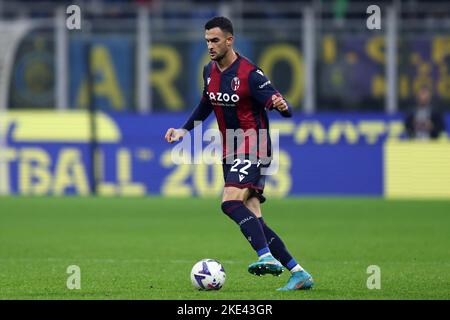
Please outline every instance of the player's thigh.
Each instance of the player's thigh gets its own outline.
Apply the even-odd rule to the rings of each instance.
[[[240,201],[245,201],[248,197],[250,193],[248,188],[241,188],[230,186],[225,186],[224,189],[223,193],[222,202],[229,201],[237,200]]]
[[[258,218],[262,217],[261,207],[260,200],[256,197],[249,197],[245,202],[246,207],[255,214],[256,217]]]

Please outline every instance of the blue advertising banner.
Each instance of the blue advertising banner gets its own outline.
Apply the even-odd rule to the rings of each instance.
[[[395,144],[404,141],[403,119],[402,115],[387,116],[382,114],[360,115],[327,114],[311,116],[296,114],[293,118],[283,119],[276,113],[271,113],[271,130],[277,130],[279,137],[279,168],[277,173],[267,177],[265,193],[274,197],[321,195],[347,195],[366,196],[401,195],[405,185],[409,185],[412,174],[401,170],[409,165],[416,173],[421,170],[420,157],[407,156],[412,152],[418,151],[420,155],[433,154],[432,158],[424,161],[441,160],[442,166],[428,169],[431,175],[437,172],[444,182],[439,188],[445,188],[448,168],[449,149],[446,138],[433,150],[420,152],[424,147],[422,143],[419,149],[404,143],[399,146]],[[164,141],[164,134],[168,128],[180,126],[188,114],[159,114],[147,115],[99,113],[97,119],[99,150],[99,180],[98,191],[100,195],[128,195],[137,196],[152,195],[175,196],[219,196],[224,188],[221,164],[174,164],[173,146]],[[84,110],[61,113],[49,111],[39,112],[10,111],[7,116],[6,176],[2,176],[3,193],[30,195],[88,195],[92,186],[92,172],[89,116]],[[203,125],[204,129],[216,127],[216,120],[211,116]],[[447,131],[450,126],[450,118],[447,114]]]

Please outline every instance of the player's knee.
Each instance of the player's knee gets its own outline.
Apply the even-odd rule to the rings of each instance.
[[[231,200],[227,201],[223,201],[221,205],[221,208],[223,212],[227,215],[230,215],[233,211],[241,206],[243,206],[243,202],[239,200]]]
[[[245,202],[246,207],[258,218],[262,217],[260,203],[258,199],[254,197],[251,198],[246,200],[248,201]]]
[[[227,202],[229,201],[224,201],[223,203],[222,201],[221,208],[223,213],[228,214],[228,206]]]

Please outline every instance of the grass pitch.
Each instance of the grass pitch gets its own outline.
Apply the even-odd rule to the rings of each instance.
[[[220,199],[114,198],[50,198],[2,197],[0,201],[0,299],[337,299],[450,299],[450,201],[389,201],[381,199],[270,199],[263,206],[264,219],[283,239],[294,256],[315,278],[315,288],[309,291],[277,292],[276,288],[284,285],[288,278],[287,271],[280,277],[255,277],[247,272],[247,266],[257,258],[235,224],[220,211]],[[222,262],[228,278],[222,290],[215,292],[195,292],[190,282],[190,268],[201,258],[213,258]],[[68,290],[65,284],[69,276],[66,271],[71,264],[81,268],[81,290]],[[369,275],[366,270],[372,264],[381,268],[381,289],[369,290],[366,285]]]

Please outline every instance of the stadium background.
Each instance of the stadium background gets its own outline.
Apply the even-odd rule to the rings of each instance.
[[[449,263],[450,131],[450,15],[448,1],[352,1],[348,0],[272,1],[266,0],[180,1],[146,0],[40,1],[0,1],[0,299],[115,299],[450,299]],[[229,16],[234,23],[237,49],[258,64],[294,107],[294,118],[285,119],[271,112],[271,128],[280,130],[280,172],[268,178],[266,193],[270,196],[263,208],[266,220],[279,231],[291,251],[313,275],[317,285],[312,292],[290,295],[273,291],[288,279],[253,279],[244,268],[255,258],[235,226],[219,213],[223,180],[220,166],[174,164],[170,158],[171,147],[162,139],[168,127],[179,127],[198,102],[201,91],[201,69],[208,59],[203,38],[204,21],[215,15]],[[425,84],[433,89],[433,104],[445,112],[447,131],[434,141],[407,140],[403,123],[406,112],[415,106],[414,94]],[[194,292],[188,278],[193,263],[206,256],[223,262],[229,279],[223,290],[214,294]],[[368,290],[366,268],[374,264],[382,267],[382,290]],[[82,290],[67,290],[67,266],[79,265],[82,273]],[[81,30],[66,29],[67,6],[74,4],[81,8]],[[381,30],[368,30],[366,8],[375,3],[381,8]],[[213,116],[203,126],[215,126]]]
[[[294,107],[294,119],[285,120],[273,114],[273,129],[280,129],[282,172],[270,179],[267,193],[282,197],[289,195],[362,195],[396,197],[450,197],[450,154],[445,133],[438,142],[421,143],[406,141],[403,126],[404,113],[414,106],[414,95],[420,86],[427,85],[433,88],[433,104],[448,112],[450,99],[449,72],[450,41],[448,9],[445,2],[395,1],[378,1],[382,14],[382,30],[369,30],[366,25],[368,3],[343,1],[287,1],[275,4],[269,1],[221,1],[214,3],[203,1],[103,1],[81,2],[81,30],[68,30],[65,25],[67,3],[4,2],[2,7],[3,45],[2,87],[7,94],[2,103],[2,174],[0,194],[42,195],[88,194],[94,191],[102,195],[132,195],[159,194],[167,196],[219,195],[222,187],[221,167],[201,166],[174,166],[167,158],[171,148],[161,139],[167,127],[180,125],[197,103],[201,92],[201,70],[208,58],[202,37],[204,21],[211,16],[223,14],[231,17],[235,23],[238,50],[259,65]],[[94,126],[90,115],[97,115]],[[93,152],[100,154],[96,161]]]

